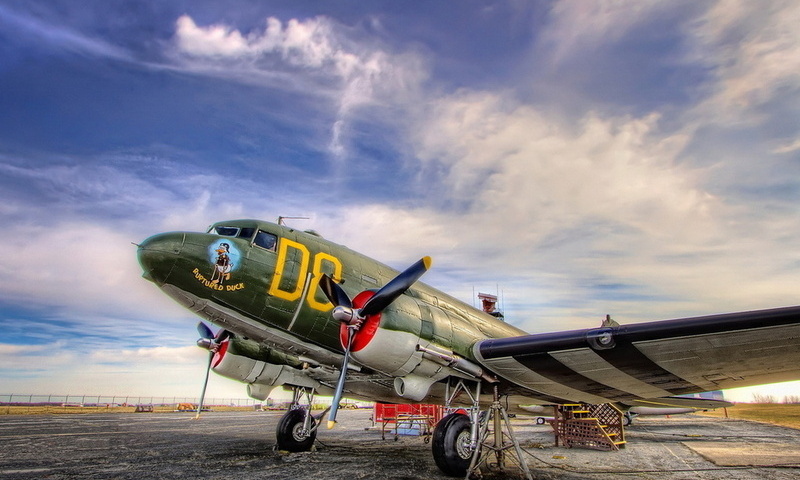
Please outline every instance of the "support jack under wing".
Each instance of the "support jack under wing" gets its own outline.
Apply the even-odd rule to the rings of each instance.
[[[676,405],[685,402],[675,396],[702,392],[795,380],[800,376],[800,306],[643,323],[485,340],[476,343],[472,351],[480,364],[510,384],[509,388],[530,397],[538,404],[613,402],[628,406]]]

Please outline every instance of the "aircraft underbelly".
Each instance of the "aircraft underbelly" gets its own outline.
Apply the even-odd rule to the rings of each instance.
[[[545,376],[513,358],[506,357],[482,362],[495,373],[508,380],[531,391],[533,395],[544,399],[546,403],[571,403],[575,402],[594,403],[607,403],[607,398],[593,395],[553,380]]]
[[[215,324],[231,331],[259,342],[267,341],[283,351],[298,356],[306,356],[313,359],[321,364],[334,365],[340,365],[343,355],[332,352],[317,345],[302,341],[293,335],[282,330],[268,326],[228,308],[195,295],[172,285],[163,285],[163,291],[193,312]]]
[[[588,348],[550,353],[555,360],[561,363],[567,368],[599,384],[606,385],[611,388],[642,398],[658,397],[671,395],[670,392],[634,377],[615,367],[601,357],[593,350]],[[614,394],[610,389],[607,394]]]

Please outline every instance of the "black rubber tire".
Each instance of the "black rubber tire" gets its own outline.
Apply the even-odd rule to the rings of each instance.
[[[539,425],[543,425],[546,423],[546,419],[543,417],[537,417],[536,420],[536,424]]]
[[[432,449],[434,460],[441,471],[446,475],[456,477],[465,477],[472,457],[472,450],[464,447],[470,441],[471,429],[471,422],[469,416],[459,413],[453,413],[444,417],[437,425],[433,432]]]
[[[632,424],[633,418],[631,414],[626,412],[623,416],[622,423],[624,427],[630,426]]]
[[[278,449],[291,452],[302,452],[310,450],[316,438],[316,431],[314,428],[307,437],[302,437],[298,435],[298,431],[302,426],[305,415],[305,411],[298,409],[294,409],[288,411],[281,419],[277,426],[276,433]],[[312,426],[314,426],[314,421],[312,417]]]

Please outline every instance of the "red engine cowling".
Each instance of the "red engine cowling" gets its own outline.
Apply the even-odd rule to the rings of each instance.
[[[454,355],[452,351],[436,345],[420,337],[422,323],[419,306],[415,300],[402,295],[381,313],[367,317],[355,336],[351,352],[352,358],[365,366],[396,378],[394,382],[395,392],[400,396],[415,401],[420,401],[425,398],[434,383],[449,376],[472,378],[483,374],[479,367]],[[353,300],[353,306],[358,309],[372,296],[373,292],[367,291],[356,296]],[[347,340],[347,326],[341,325],[340,338],[344,347]],[[472,365],[472,369],[457,368],[456,361]]]

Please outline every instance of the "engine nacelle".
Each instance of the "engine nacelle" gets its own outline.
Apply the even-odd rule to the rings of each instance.
[[[357,334],[352,350],[352,358],[367,367],[395,377],[394,383],[395,391],[399,396],[415,401],[420,401],[425,398],[433,384],[449,376],[455,376],[465,378],[479,378],[483,373],[479,366],[457,356],[451,351],[435,345],[420,337],[421,317],[417,303],[409,297],[399,297],[390,307],[380,314],[380,319],[368,319]]]
[[[435,377],[423,377],[416,375],[408,375],[404,377],[395,377],[394,384],[395,392],[400,396],[415,401],[421,401],[426,397],[431,387],[435,381]]]
[[[327,390],[318,382],[304,374],[302,370],[289,365],[269,363],[265,361],[238,354],[237,352],[253,352],[244,347],[253,346],[246,344],[255,342],[236,338],[232,338],[222,344],[212,366],[212,370],[219,375],[248,384],[248,395],[259,400],[265,400],[272,389],[278,386],[287,385],[311,388],[318,390]],[[273,352],[262,357],[271,359],[282,358],[280,352]]]
[[[370,368],[392,376],[404,376],[414,371],[422,360],[422,355],[415,349],[421,340],[419,336],[409,332],[393,330],[381,327],[377,329],[371,340],[365,346],[355,344],[352,353],[352,358]]]
[[[247,384],[247,393],[249,397],[262,401],[266,401],[270,394],[274,390],[275,386],[254,384]]]

